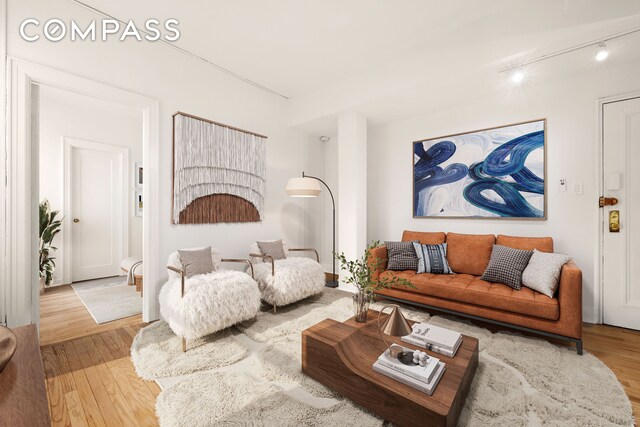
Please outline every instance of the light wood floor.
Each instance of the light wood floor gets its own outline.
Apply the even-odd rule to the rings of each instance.
[[[40,337],[41,345],[46,345],[110,330],[129,325],[136,325],[142,322],[141,315],[134,316],[98,325],[91,316],[80,299],[69,285],[65,285],[48,289],[40,299]]]
[[[71,288],[67,286],[46,293],[41,298],[41,351],[47,379],[47,389],[52,426],[157,426],[155,414],[155,400],[160,391],[155,382],[147,382],[137,376],[129,355],[132,339],[143,325],[140,315],[101,325],[96,324]],[[595,355],[611,368],[623,386],[632,403],[634,415],[640,419],[640,332],[603,325],[585,325],[583,332],[585,350]]]

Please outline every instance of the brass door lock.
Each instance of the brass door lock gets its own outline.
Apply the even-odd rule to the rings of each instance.
[[[617,233],[620,232],[620,219],[619,210],[611,210],[609,213],[609,231]]]
[[[599,198],[599,207],[601,208],[605,206],[612,206],[618,204],[618,199],[614,197],[608,198],[603,196]]]

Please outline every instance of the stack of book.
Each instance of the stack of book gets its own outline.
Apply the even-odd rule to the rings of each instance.
[[[373,365],[373,369],[378,372],[425,393],[431,396],[434,391],[445,370],[445,364],[435,357],[424,355],[426,358],[426,363],[409,365],[403,363],[398,359],[391,356],[389,350],[386,350],[377,360]],[[414,350],[403,347],[405,352],[414,353]]]
[[[439,353],[450,357],[454,357],[462,342],[462,336],[460,333],[426,323],[415,323],[413,326],[413,332],[409,335],[401,337],[401,340],[410,344],[425,348],[431,351]]]

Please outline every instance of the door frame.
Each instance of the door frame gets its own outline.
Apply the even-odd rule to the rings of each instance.
[[[0,83],[2,90],[0,90],[0,146],[2,149],[0,153],[4,157],[6,153],[5,144],[6,139],[7,97],[6,61],[7,45],[7,0],[0,0]],[[6,282],[0,273],[0,324],[5,324],[7,316],[6,311],[8,307],[9,290],[6,287]],[[0,208],[0,266],[5,270],[6,248],[6,237],[4,233],[3,226],[5,223],[5,208]],[[3,185],[0,185],[0,201],[4,202],[6,193]],[[0,160],[0,176],[5,176],[6,170],[4,162]]]
[[[158,235],[160,210],[159,205],[159,102],[152,98],[75,75],[13,57],[7,57],[7,90],[8,104],[6,126],[6,137],[2,143],[2,152],[6,152],[6,162],[3,166],[6,182],[3,197],[6,209],[1,239],[5,243],[4,256],[0,261],[0,278],[7,286],[5,292],[9,327],[14,327],[32,323],[39,324],[39,288],[37,268],[38,252],[38,227],[36,215],[38,207],[38,173],[38,140],[32,136],[31,121],[32,104],[31,95],[34,86],[48,86],[132,107],[141,111],[143,123],[143,163],[146,169],[146,177],[143,187],[147,207],[143,212],[143,271],[144,277],[143,320],[147,322],[159,318],[158,295],[159,290]]]
[[[605,220],[604,209],[596,207],[598,211],[596,227],[598,239],[598,243],[595,255],[594,264],[594,275],[596,282],[594,289],[594,316],[597,323],[604,324],[604,235],[605,231],[604,220]],[[597,146],[597,153],[596,166],[598,185],[598,197],[602,196],[605,190],[604,161],[604,106],[611,103],[640,98],[640,91],[633,91],[628,93],[599,98],[596,104],[597,126],[596,130],[597,134],[596,140]],[[596,200],[593,200],[594,206],[597,206]]]
[[[63,170],[63,204],[65,213],[63,222],[62,237],[64,250],[63,255],[63,272],[62,283],[67,284],[72,283],[72,258],[73,254],[72,235],[72,217],[68,214],[72,209],[73,197],[71,176],[72,172],[72,149],[77,148],[90,149],[96,151],[110,152],[118,154],[122,182],[120,190],[123,198],[120,218],[122,234],[116,257],[123,259],[129,257],[129,246],[130,242],[129,229],[130,200],[129,181],[129,148],[115,145],[62,136]]]

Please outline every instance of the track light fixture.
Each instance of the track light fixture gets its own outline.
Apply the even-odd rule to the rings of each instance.
[[[521,70],[527,65],[539,62],[579,50],[595,46],[597,47],[595,57],[597,61],[604,61],[610,55],[605,42],[640,32],[640,27],[636,27],[619,33],[613,34],[598,40],[588,42],[546,54],[542,55],[540,57],[502,68],[497,71],[500,73],[510,73],[511,79],[514,83],[521,83],[524,79],[526,75]]]
[[[608,51],[605,43],[601,41],[598,45],[595,57],[596,60],[601,62],[605,60],[609,55],[609,51]]]

